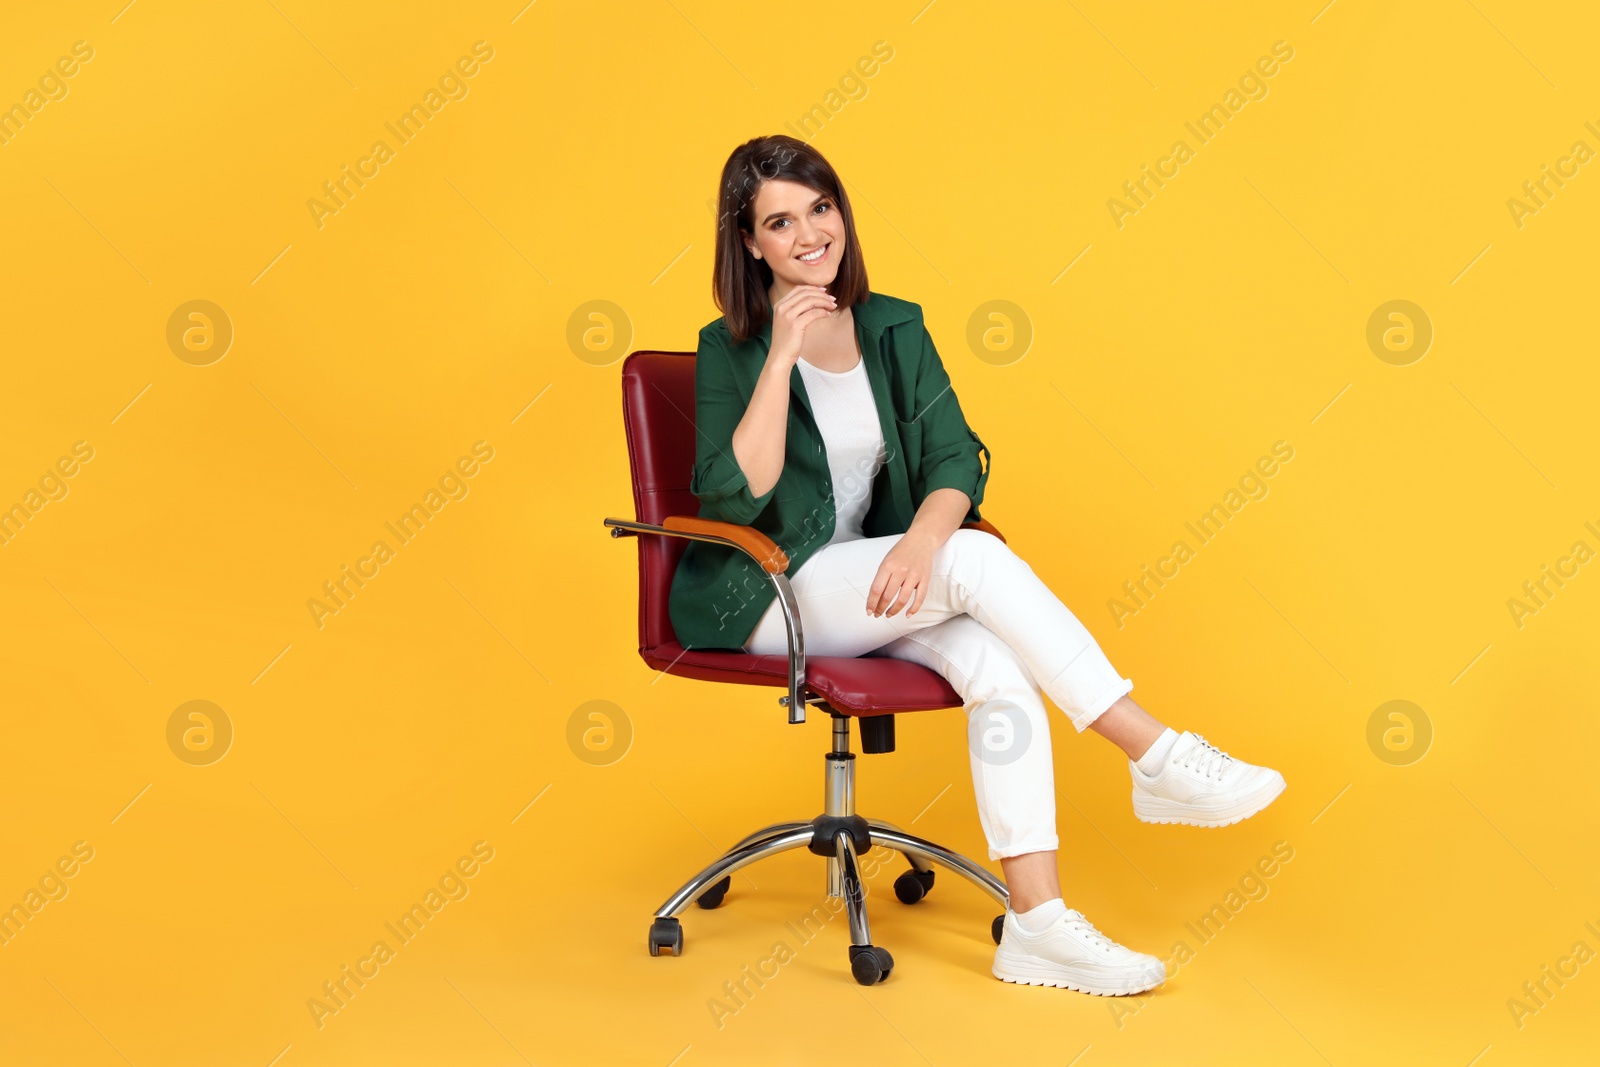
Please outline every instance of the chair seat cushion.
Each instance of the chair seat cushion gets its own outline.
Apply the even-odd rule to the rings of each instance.
[[[806,689],[824,697],[839,712],[856,717],[961,707],[964,701],[941,675],[919,664],[893,657],[868,655],[859,658],[806,656]],[[676,640],[651,649],[641,649],[641,655],[651,667],[673,674],[704,680],[786,688],[788,684],[788,655],[755,655],[732,650],[684,650]]]

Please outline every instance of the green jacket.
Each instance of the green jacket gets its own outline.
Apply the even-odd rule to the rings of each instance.
[[[905,533],[926,494],[943,487],[959,488],[972,502],[963,523],[977,521],[988,474],[988,449],[968,425],[917,304],[875,292],[853,310],[859,344],[878,411],[886,452],[885,463],[873,480],[871,505],[863,521],[863,534],[870,537]],[[836,518],[830,469],[799,368],[792,369],[785,462],[778,482],[764,494],[755,497],[733,454],[732,435],[747,408],[771,343],[771,319],[758,336],[737,344],[720,317],[700,330],[696,363],[696,457],[690,487],[700,502],[699,517],[750,526],[768,535],[788,555],[790,578],[833,536]],[[669,595],[669,614],[677,639],[686,648],[741,649],[777,593],[759,564],[734,547],[691,541],[680,559]]]

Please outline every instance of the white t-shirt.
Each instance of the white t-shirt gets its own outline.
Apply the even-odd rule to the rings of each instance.
[[[831,372],[815,367],[802,358],[797,363],[804,381],[810,405],[824,443],[832,481],[837,518],[835,531],[827,544],[864,537],[862,523],[871,503],[873,479],[887,458],[880,420],[863,358],[848,372]]]

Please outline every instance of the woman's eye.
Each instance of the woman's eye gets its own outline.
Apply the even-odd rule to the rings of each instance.
[[[819,210],[824,211],[828,210],[831,206],[828,202],[821,202],[812,209],[814,214]],[[791,220],[787,219],[778,219],[772,225],[772,229],[776,231],[785,223]]]

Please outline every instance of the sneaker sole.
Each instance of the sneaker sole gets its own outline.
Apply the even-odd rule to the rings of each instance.
[[[1075,976],[1064,976],[1055,968],[1050,968],[1051,973],[1029,973],[1028,969],[1009,962],[1003,968],[998,958],[991,969],[995,977],[1006,982],[1026,985],[1065,988],[1097,996],[1123,996],[1145,992],[1162,984],[1166,978],[1142,983],[1136,980],[1126,988],[1097,987],[1092,980]]]
[[[1212,828],[1233,825],[1260,812],[1280,796],[1286,788],[1286,781],[1281,778],[1274,789],[1242,802],[1234,808],[1215,813],[1200,813],[1185,805],[1157,798],[1134,798],[1134,813],[1139,820],[1152,824],[1180,824]]]

